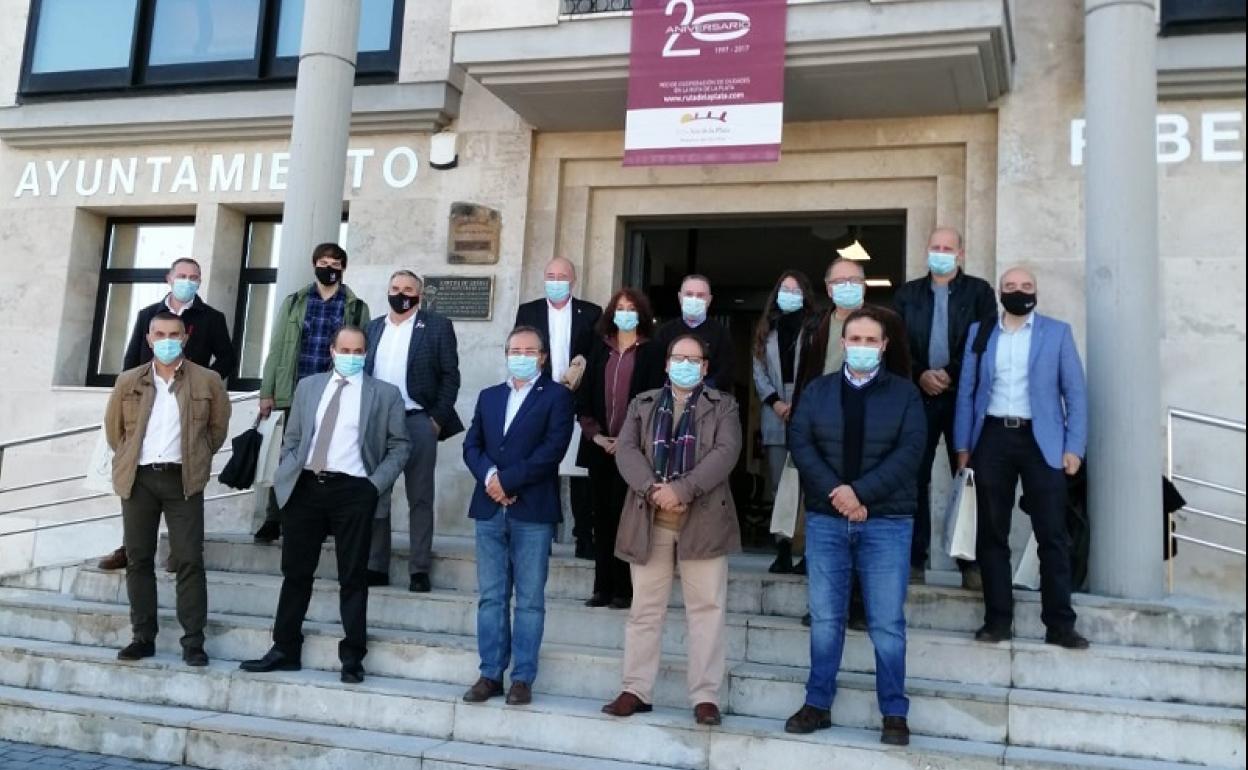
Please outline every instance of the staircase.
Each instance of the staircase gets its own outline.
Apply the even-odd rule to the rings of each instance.
[[[458,697],[477,676],[475,642],[475,571],[471,539],[438,538],[431,595],[406,592],[405,538],[396,539],[391,588],[374,589],[370,597],[370,648],[364,685],[339,684],[337,598],[332,550],[327,547],[309,613],[302,672],[253,675],[237,671],[237,661],[265,653],[280,582],[280,548],[253,544],[249,536],[210,534],[205,545],[211,608],[207,648],[214,661],[205,669],[190,669],[179,661],[172,576],[158,573],[162,618],[157,657],[137,663],[118,662],[114,654],[130,637],[123,575],[84,565],[33,570],[0,585],[0,734],[6,739],[226,770],[377,768],[548,770],[801,770],[823,768],[970,770],[1006,767],[1020,770],[1245,767],[1245,613],[1197,601],[1133,602],[1078,595],[1079,629],[1094,642],[1087,652],[1070,652],[1042,644],[1038,594],[1019,593],[1015,642],[984,646],[969,639],[982,614],[980,598],[955,587],[912,586],[908,609],[912,744],[904,750],[879,745],[871,646],[865,634],[850,631],[831,730],[804,737],[784,734],[782,721],[802,703],[808,653],[803,579],[767,574],[764,556],[735,556],[730,572],[724,724],[714,729],[695,725],[685,697],[683,615],[678,609],[669,615],[654,713],[623,720],[604,716],[598,709],[617,693],[625,612],[584,608],[593,568],[557,545],[550,572],[545,643],[532,707],[463,704]]]

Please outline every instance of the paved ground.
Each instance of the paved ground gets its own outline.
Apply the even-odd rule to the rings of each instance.
[[[182,770],[184,766],[142,761],[11,742],[0,740],[0,770]]]

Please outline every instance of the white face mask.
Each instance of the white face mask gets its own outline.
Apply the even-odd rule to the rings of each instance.
[[[682,313],[685,317],[697,320],[705,317],[707,309],[707,300],[698,297],[688,296],[682,296],[681,301],[681,307]]]

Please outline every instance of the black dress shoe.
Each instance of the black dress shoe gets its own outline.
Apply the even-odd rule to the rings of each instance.
[[[632,597],[615,597],[610,601],[609,606],[613,609],[621,610],[624,609],[630,609],[632,605]]]
[[[389,585],[389,576],[387,572],[368,569],[367,572],[367,585],[370,587],[381,587]]]
[[[593,561],[596,559],[595,550],[592,543],[581,540],[578,540],[575,547],[575,551],[574,555],[578,559]]]
[[[987,643],[997,643],[1012,640],[1012,631],[1009,629],[996,628],[985,624],[974,635],[975,641]]]
[[[792,554],[792,545],[790,540],[785,540],[778,542],[776,548],[777,554],[767,571],[772,574],[788,574],[793,571]]]
[[[798,734],[808,734],[821,729],[831,728],[830,710],[820,709],[810,705],[804,705],[788,719],[784,728],[787,733]]]
[[[590,607],[603,607],[607,606],[611,603],[611,599],[603,593],[593,593],[590,598],[585,601],[585,606]]]
[[[1090,644],[1086,638],[1073,629],[1067,629],[1058,631],[1046,631],[1045,643],[1062,647],[1066,649],[1075,650],[1085,650],[1089,648]]]
[[[906,718],[899,716],[884,716],[881,734],[881,743],[896,746],[907,746],[910,742],[910,733]]]
[[[427,593],[431,591],[431,583],[428,573],[412,573],[409,584],[409,592]]]
[[[792,574],[803,576],[807,576],[807,565],[805,559],[802,559],[793,566]]]
[[[803,615],[801,620],[801,624],[806,627],[811,627],[812,621],[812,616],[809,612]]]
[[[202,646],[198,647],[187,647],[183,649],[182,656],[184,663],[189,666],[196,667],[201,667],[209,665],[209,658]]]
[[[365,677],[365,672],[363,666],[357,662],[352,664],[344,664],[341,671],[340,677],[340,681],[347,684],[359,684],[363,682]]]
[[[134,661],[154,656],[155,652],[154,641],[141,641],[135,640],[118,652],[117,660]]]
[[[301,660],[289,656],[274,647],[261,659],[243,661],[240,665],[240,670],[256,673],[265,673],[275,671],[301,671]]]
[[[273,522],[266,522],[253,534],[253,541],[257,543],[270,544],[279,539],[281,535],[281,529],[280,522],[271,521]]]

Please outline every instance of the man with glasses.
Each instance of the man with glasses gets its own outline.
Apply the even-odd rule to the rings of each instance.
[[[201,268],[196,260],[189,258],[179,258],[173,262],[165,278],[170,290],[162,300],[140,310],[132,331],[123,362],[123,372],[151,362],[153,354],[147,338],[152,319],[162,313],[169,313],[182,319],[185,326],[183,353],[185,359],[219,374],[223,382],[233,375],[236,362],[236,356],[224,314],[204,302],[197,294],[201,284]],[[98,563],[100,569],[110,570],[126,568],[128,560],[124,544]]]
[[[475,521],[477,580],[480,594],[477,613],[477,640],[480,659],[480,678],[463,695],[464,702],[479,703],[503,694],[503,675],[511,668],[511,685],[505,701],[511,706],[531,703],[544,627],[545,605],[544,596],[550,548],[561,513],[558,469],[573,434],[573,393],[542,372],[548,356],[539,330],[522,325],[509,333],[505,347],[507,380],[481,391],[463,445],[463,460],[476,481],[468,515]],[[514,617],[510,606],[514,588]]]
[[[314,248],[311,259],[315,275],[315,281],[285,298],[273,320],[273,334],[264,368],[259,401],[260,416],[265,419],[276,408],[288,417],[296,383],[309,376],[329,372],[334,364],[330,355],[331,341],[342,326],[364,327],[370,317],[368,305],[341,282],[349,259],[346,251],[335,243],[323,243]],[[275,495],[271,492],[266,520],[253,537],[257,543],[272,543],[281,536],[280,511]]]

